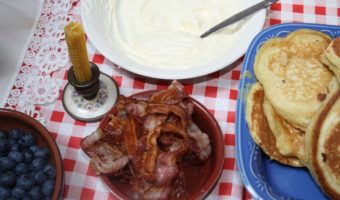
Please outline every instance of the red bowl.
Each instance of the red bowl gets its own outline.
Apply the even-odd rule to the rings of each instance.
[[[189,100],[194,104],[194,112],[192,116],[193,120],[200,129],[209,136],[210,142],[211,142],[212,152],[210,157],[204,164],[184,167],[184,171],[186,183],[186,190],[188,194],[188,199],[204,199],[209,193],[216,183],[219,177],[222,170],[224,159],[224,142],[221,130],[216,120],[204,106],[199,102],[189,96]],[[102,179],[108,188],[116,198],[121,199],[131,199],[131,196],[133,193],[129,184],[121,181],[113,176],[101,174]],[[149,96],[155,91],[147,91],[145,92],[138,93],[132,96]],[[102,121],[105,121],[106,115]],[[102,124],[98,125],[102,127]]]
[[[23,113],[17,111],[6,109],[0,108],[0,129],[8,131],[14,128],[18,128],[26,132],[31,132],[35,139],[38,146],[49,148],[51,155],[48,162],[55,166],[56,172],[55,184],[55,188],[52,197],[53,200],[61,199],[63,192],[63,168],[62,159],[58,148],[54,140],[48,130],[41,124],[33,118]]]

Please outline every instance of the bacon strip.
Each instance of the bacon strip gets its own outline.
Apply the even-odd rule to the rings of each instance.
[[[140,134],[139,131],[139,127],[138,125],[132,117],[130,117],[126,120],[126,124],[124,128],[123,135],[125,147],[127,153],[129,157],[135,157],[136,155],[137,148],[138,142],[138,138]]]
[[[181,107],[177,105],[170,105],[154,103],[150,103],[146,109],[146,112],[150,114],[157,114],[155,113],[162,114],[168,116],[171,114],[173,114],[178,117],[179,117],[179,124],[182,128],[186,128],[187,124],[187,116],[185,110]]]
[[[148,115],[145,120],[144,125],[144,127],[146,134],[142,140],[141,138],[141,143],[140,148],[141,146],[144,152],[142,156],[143,164],[143,177],[151,181],[154,179],[154,173],[158,150],[157,139],[159,137],[161,129],[161,125],[165,122],[166,116],[162,115]]]
[[[151,96],[150,99],[151,102],[169,104],[177,104],[181,102],[186,95],[184,93],[184,87],[179,82],[175,81],[168,87],[170,88],[167,89],[158,91]]]
[[[107,142],[103,140],[100,140],[95,143],[93,148],[94,150],[90,163],[91,167],[98,173],[113,173],[124,167],[128,162],[129,158],[122,153],[119,149]]]

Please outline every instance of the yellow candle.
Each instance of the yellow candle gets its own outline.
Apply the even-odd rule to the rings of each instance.
[[[89,63],[89,61],[87,53],[85,36],[84,31],[81,24],[76,23],[74,22],[70,22],[65,28],[65,34],[68,51],[71,62],[73,66],[74,73],[77,80],[77,81],[82,82],[81,83],[90,81],[91,77],[91,71]]]

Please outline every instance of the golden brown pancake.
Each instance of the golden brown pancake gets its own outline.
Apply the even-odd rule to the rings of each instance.
[[[263,105],[263,110],[266,117],[269,127],[274,135],[276,142],[276,146],[278,150],[282,155],[291,157],[295,157],[299,159],[301,163],[305,163],[305,147],[304,142],[305,144],[304,132],[294,127],[285,120],[280,116],[279,116],[269,102],[265,97]]]
[[[324,64],[328,66],[331,71],[333,71],[333,72],[337,78],[337,79],[340,83],[340,37],[334,39],[329,45],[322,55],[321,60]]]
[[[254,67],[255,75],[264,88],[266,96],[277,113],[295,127],[305,130],[311,118],[314,114],[320,108],[322,101],[328,93],[328,87],[334,75],[330,70],[321,63],[320,56],[329,44],[331,40],[327,35],[317,31],[302,29],[291,33],[286,38],[273,38],[265,42],[261,47],[256,55]]]
[[[260,83],[255,83],[251,88],[248,95],[247,99],[246,112],[246,121],[248,125],[250,133],[256,144],[260,146],[263,151],[272,159],[284,164],[293,166],[298,167],[302,166],[299,160],[295,157],[285,156],[280,153],[276,146],[276,141],[274,135],[268,125],[266,117],[263,111],[263,104],[265,97],[263,88]]]
[[[317,182],[325,193],[332,199],[340,199],[340,90],[332,93],[325,101],[323,105],[316,115],[313,118],[306,131],[306,146],[307,164],[310,171]]]

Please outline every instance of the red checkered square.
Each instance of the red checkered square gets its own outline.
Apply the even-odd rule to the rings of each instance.
[[[77,137],[71,136],[69,141],[68,146],[69,147],[77,149],[80,149],[80,142],[81,138],[79,137]]]
[[[215,110],[211,109],[208,109],[209,113],[211,113],[214,117],[215,115]]]
[[[320,15],[326,15],[326,7],[320,6],[315,6],[315,14]]]
[[[281,22],[281,20],[277,19],[270,19],[270,23],[269,21],[270,25],[274,25],[282,23]]]
[[[184,90],[185,94],[188,94],[189,95],[193,93],[193,85],[184,85]]]
[[[232,184],[230,183],[220,183],[219,186],[219,195],[231,195],[232,188]]]
[[[95,192],[96,191],[91,189],[85,188],[83,188],[81,192],[80,200],[81,199],[93,199]]]
[[[224,137],[225,143],[224,141],[225,145],[235,146],[235,136],[232,134],[225,134]]]
[[[75,120],[74,125],[81,126],[86,126],[86,122],[81,121],[77,120]]]
[[[68,196],[69,190],[69,186],[65,184],[64,187],[63,198],[66,198]]]
[[[251,200],[252,198],[251,194],[250,194],[246,188],[244,188],[243,197],[244,200]]]
[[[114,77],[113,77],[116,82],[119,88],[122,84],[123,77],[121,76],[116,76]]]
[[[218,88],[216,87],[211,86],[207,86],[205,90],[205,96],[208,97],[212,97],[216,98],[217,96],[217,92]]]
[[[63,92],[61,88],[59,91],[59,95],[57,99],[58,101],[62,101],[63,95],[62,94]]]
[[[63,161],[64,170],[67,171],[73,172],[72,171],[74,170],[75,164],[75,160],[67,159],[65,158]]]
[[[63,80],[68,80],[67,72],[66,70],[63,76]]]
[[[240,78],[240,71],[236,70],[232,71],[232,72],[231,76],[232,80],[239,80]]]
[[[304,8],[303,5],[301,5],[295,4],[297,5],[293,5],[293,12],[298,13],[303,13],[304,12]]]
[[[337,8],[337,16],[340,17],[340,8]]]
[[[99,54],[95,54],[93,57],[92,62],[94,63],[103,64],[104,62],[105,57],[103,55]]]
[[[228,170],[233,170],[235,166],[235,159],[233,158],[225,158],[224,161],[223,169]]]
[[[54,140],[57,138],[58,134],[54,132],[50,132],[52,137],[53,137]]]
[[[270,9],[272,10],[281,11],[281,4],[280,3],[276,3],[272,5],[271,5]]]
[[[133,82],[133,88],[136,89],[144,89],[145,85],[145,81],[140,79],[135,79]]]
[[[238,92],[238,91],[234,89],[230,89],[230,91],[229,98],[233,100],[237,100]]]
[[[55,110],[52,114],[51,118],[50,119],[51,121],[58,122],[62,122],[63,119],[65,114],[64,112],[56,111]]]
[[[87,173],[88,176],[96,176],[96,172],[91,168],[93,167],[88,166]]]
[[[231,122],[235,123],[235,112],[230,112],[232,111],[228,112],[227,118],[227,122]]]

